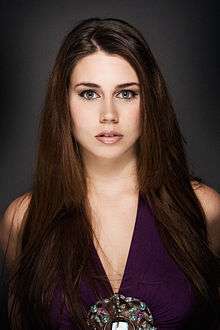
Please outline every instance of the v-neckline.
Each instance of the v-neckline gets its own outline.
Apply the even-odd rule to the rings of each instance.
[[[93,242],[92,247],[98,266],[99,265],[101,271],[106,279],[108,285],[110,290],[111,290],[112,294],[118,293],[122,293],[122,291],[124,287],[125,281],[127,274],[130,270],[129,268],[133,257],[134,249],[134,242],[136,238],[137,230],[138,225],[140,216],[140,205],[141,199],[140,192],[139,190],[138,197],[138,201],[137,205],[135,222],[134,226],[131,240],[128,253],[127,259],[126,261],[124,270],[119,288],[117,292],[114,292],[113,288],[105,270],[101,260],[99,256],[95,246]]]

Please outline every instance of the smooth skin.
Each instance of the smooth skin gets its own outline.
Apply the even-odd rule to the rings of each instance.
[[[69,100],[70,110],[74,126],[73,130],[76,138],[80,145],[88,174],[88,185],[97,196],[112,200],[116,200],[118,196],[128,193],[137,193],[136,186],[136,159],[134,150],[134,146],[140,135],[140,91],[138,78],[134,70],[127,61],[117,55],[110,55],[100,51],[80,60],[72,72],[69,93]],[[123,134],[123,138],[115,144],[103,144],[94,137],[104,129],[115,130]],[[95,84],[101,87],[91,87],[88,85],[78,85],[84,82]],[[117,85],[126,84],[132,84],[127,87],[117,87]]]

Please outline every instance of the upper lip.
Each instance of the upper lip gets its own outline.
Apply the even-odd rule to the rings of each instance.
[[[105,130],[96,135],[96,137],[103,135],[108,136],[116,135],[119,136],[124,136],[122,134],[114,130],[108,131],[110,130]]]

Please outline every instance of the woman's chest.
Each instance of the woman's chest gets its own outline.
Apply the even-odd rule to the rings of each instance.
[[[126,261],[126,269],[124,272],[119,269],[123,274],[122,279],[122,284],[114,290],[127,297],[131,297],[136,298],[144,302],[149,308],[153,316],[155,324],[158,329],[175,330],[186,329],[192,315],[196,301],[191,285],[181,269],[168,254],[162,242],[155,224],[154,218],[147,203],[143,201],[139,206],[137,215],[135,221],[135,226],[132,240],[131,249],[129,246],[129,256]],[[109,290],[109,286],[102,286],[99,280],[97,281],[99,294],[94,289],[86,275],[93,273],[93,268],[100,264],[100,259],[95,255],[91,255],[91,267],[83,276],[80,283],[80,295],[83,301],[86,311],[89,311],[94,304],[96,304],[100,296],[104,299],[113,295]],[[115,252],[116,257],[121,254],[120,250],[121,246],[117,244],[117,248],[108,255],[112,256]],[[98,267],[99,275],[104,274],[102,269]],[[108,253],[107,247],[104,253]],[[106,265],[106,273],[109,272]],[[113,280],[110,284],[114,285]]]
[[[118,203],[114,207],[100,203],[93,213],[93,217],[92,221],[94,234],[97,239],[96,241],[94,237],[94,246],[99,259],[110,282],[114,292],[118,291],[125,269],[134,232],[135,224],[136,223],[137,207],[138,201],[136,197],[127,201],[127,204],[123,203]]]

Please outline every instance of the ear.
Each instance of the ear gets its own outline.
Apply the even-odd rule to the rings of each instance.
[[[200,183],[197,187],[194,183],[194,181],[191,181],[192,186],[196,195],[199,200],[204,211],[206,216],[208,236],[210,244],[210,247],[214,254],[215,254],[220,257],[220,194],[215,190],[211,187]]]

